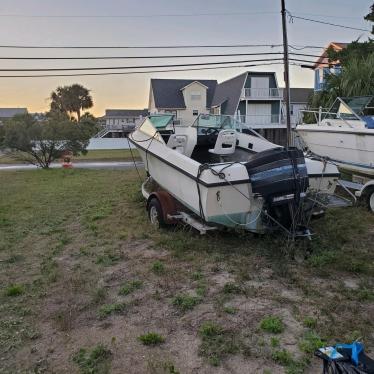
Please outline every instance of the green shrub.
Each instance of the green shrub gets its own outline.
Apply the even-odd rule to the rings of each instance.
[[[305,317],[303,321],[303,325],[308,328],[313,329],[315,328],[317,324],[317,320],[311,317]]]
[[[109,372],[109,367],[108,362],[111,355],[111,351],[101,344],[99,344],[90,351],[82,347],[73,357],[73,361],[79,366],[80,370],[83,374],[103,374]]]
[[[120,288],[119,293],[121,295],[127,295],[142,287],[143,283],[142,281],[138,280],[133,280],[126,283]]]
[[[184,312],[192,309],[201,301],[200,297],[188,295],[189,294],[179,294],[174,297],[172,301],[172,304],[178,308],[180,310]]]
[[[121,312],[125,309],[126,305],[123,303],[116,303],[114,304],[106,304],[101,307],[100,308],[98,313],[100,318],[104,318],[112,314],[116,314]]]
[[[275,316],[268,316],[261,321],[260,325],[261,329],[267,332],[276,334],[281,333],[284,331],[284,325],[282,321],[279,317]]]
[[[147,333],[138,337],[138,340],[143,343],[141,344],[148,345],[155,345],[163,343],[165,340],[165,338],[159,334],[154,332],[150,332],[148,333]]]
[[[227,283],[226,283],[223,288],[223,292],[226,294],[238,294],[242,293],[242,289],[238,284],[231,282]]]
[[[18,284],[15,284],[8,286],[5,291],[5,295],[11,297],[18,296],[24,293],[24,288],[22,285]]]
[[[319,348],[323,347],[325,345],[324,343],[318,335],[318,334],[312,331],[308,331],[304,336],[303,339],[299,342],[299,346],[300,350],[306,353],[312,353]]]
[[[156,261],[152,264],[151,268],[154,273],[158,275],[161,275],[165,273],[165,267],[163,262],[159,261]]]
[[[283,366],[288,366],[292,364],[293,363],[293,359],[291,354],[285,349],[281,349],[283,350],[275,350],[272,354],[272,359],[277,363],[278,363]]]
[[[222,327],[213,322],[210,321],[203,323],[199,330],[199,334],[202,340],[199,349],[199,354],[207,358],[209,363],[214,366],[218,366],[221,362],[222,358],[228,354],[233,354],[238,352],[239,348],[236,342],[235,338],[235,334],[229,331],[225,331]]]

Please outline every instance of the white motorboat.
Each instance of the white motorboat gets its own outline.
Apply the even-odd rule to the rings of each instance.
[[[369,176],[374,177],[374,96],[363,96],[365,97],[338,98],[328,112],[316,111],[303,111],[306,113],[313,113],[315,117],[316,123],[308,124],[303,123],[296,127],[296,131],[300,135],[308,150],[314,154],[328,159],[335,163],[341,168],[348,171]]]
[[[293,235],[307,232],[306,226],[312,212],[317,207],[321,211],[321,201],[327,202],[329,196],[333,195],[339,175],[338,169],[331,163],[305,158],[302,152],[294,148],[286,149],[268,141],[250,129],[243,129],[239,123],[229,116],[209,115],[200,115],[191,127],[173,126],[173,115],[150,115],[128,138],[137,148],[144,162],[149,179],[143,186],[143,194],[148,200],[148,210],[151,221],[158,220],[159,223],[171,222],[176,218],[185,217],[186,212],[208,224],[238,227],[257,233],[263,233],[268,229],[281,228]]]

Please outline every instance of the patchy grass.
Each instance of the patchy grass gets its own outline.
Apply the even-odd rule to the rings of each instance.
[[[226,330],[216,323],[211,321],[207,321],[202,324],[199,330],[199,334],[201,338],[201,344],[199,350],[200,355],[206,358],[211,365],[215,366],[219,366],[223,358],[229,354],[236,354],[239,350],[239,346],[236,341],[234,333],[230,331]]]
[[[165,338],[159,334],[154,332],[150,332],[148,333],[147,333],[138,337],[138,339],[143,345],[152,346],[160,344],[165,342]]]
[[[124,296],[128,295],[141,288],[143,284],[143,282],[139,280],[135,279],[127,282],[121,286],[118,293],[120,294],[118,295],[124,295]]]
[[[187,294],[177,294],[172,300],[172,304],[180,310],[180,311],[185,312],[189,310],[191,310],[201,301],[201,297],[194,296]]]
[[[165,266],[163,262],[159,261],[156,261],[152,263],[151,269],[155,274],[160,275],[164,274],[165,272]]]
[[[8,286],[5,290],[5,295],[11,297],[22,295],[24,292],[24,288],[22,285],[18,284]]]
[[[122,303],[115,303],[113,304],[106,304],[100,307],[99,311],[98,312],[98,316],[101,318],[105,318],[113,314],[117,314],[121,313],[125,310],[126,306],[126,304]]]
[[[109,364],[111,356],[111,351],[103,345],[100,344],[90,349],[81,348],[73,357],[73,360],[78,366],[82,374],[104,374],[109,373],[110,366]]]
[[[282,333],[284,330],[284,325],[282,321],[279,317],[275,316],[268,316],[261,320],[260,327],[262,330],[270,333],[277,334]]]
[[[131,151],[127,149],[121,150],[94,150],[88,151],[86,155],[73,156],[72,161],[75,162],[96,161],[94,162],[101,161],[132,161]],[[9,156],[0,154],[0,164],[18,164],[23,163],[19,160],[16,160]],[[140,158],[137,149],[132,150],[135,159],[140,161]],[[57,159],[56,162],[60,162]]]
[[[278,234],[257,237],[242,232],[226,231],[209,232],[205,237],[181,227],[156,231],[148,222],[137,174],[131,170],[61,170],[12,171],[0,172],[0,285],[0,372],[76,372],[80,367],[72,358],[72,352],[78,352],[81,347],[91,347],[98,342],[112,342],[110,348],[112,352],[105,365],[115,368],[131,367],[134,372],[160,374],[191,371],[191,362],[196,363],[196,372],[211,372],[209,365],[222,365],[225,371],[254,372],[253,366],[268,368],[274,372],[301,373],[311,363],[316,364],[311,351],[322,342],[362,340],[368,350],[374,349],[374,321],[371,317],[373,308],[374,264],[372,260],[374,216],[362,208],[334,209],[327,212],[326,217],[311,222],[314,234],[312,242],[301,241],[291,244]],[[287,331],[281,336],[265,334],[259,326],[262,317],[287,316]],[[168,340],[161,348],[147,349],[138,343],[137,337],[147,331],[167,331]],[[7,296],[6,290],[9,285],[21,285],[23,292],[17,296]],[[172,301],[175,296],[181,296],[176,303],[192,312],[182,316]],[[289,338],[295,343],[287,356],[283,349]],[[205,319],[217,321],[200,331],[199,327]],[[139,287],[131,281],[145,280],[147,287]],[[88,360],[93,347],[80,356]],[[121,302],[125,295],[131,295],[125,307]],[[177,367],[161,365],[168,362],[177,362]],[[183,350],[189,344],[188,355]],[[117,295],[123,286],[124,294]]]

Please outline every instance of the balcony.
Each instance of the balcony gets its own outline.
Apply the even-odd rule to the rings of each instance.
[[[285,123],[284,118],[281,114],[275,114],[273,115],[242,115],[238,117],[239,123],[240,121],[243,125],[247,125],[253,128],[281,128],[285,127]]]
[[[278,99],[282,99],[282,90],[278,88],[243,88],[242,91],[241,98],[244,99],[255,99],[259,100]]]

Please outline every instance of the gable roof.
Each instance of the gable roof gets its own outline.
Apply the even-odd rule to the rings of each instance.
[[[147,116],[148,114],[148,109],[106,109],[105,113],[105,117],[134,117]]]
[[[290,100],[291,104],[294,103],[308,103],[309,97],[313,94],[314,90],[311,88],[290,88]]]
[[[0,108],[0,118],[11,118],[14,116],[18,114],[26,114],[27,112],[27,108]]]
[[[198,84],[207,89],[208,89],[208,87],[200,82],[201,81],[194,81],[181,88],[181,90],[183,90],[192,85],[193,84],[197,83]]]
[[[234,115],[236,111],[239,101],[242,89],[244,85],[248,73],[247,72],[230,79],[223,82],[217,85],[216,89],[212,103],[211,107],[222,105],[225,101],[224,112],[221,111],[222,114],[230,115]]]
[[[189,80],[185,79],[151,79],[151,89],[153,92],[154,99],[156,108],[173,109],[182,109],[186,107],[185,104],[182,89],[188,85],[192,83],[197,82],[207,87],[207,101],[206,106],[210,108],[213,97],[215,89],[217,85],[217,80],[199,80],[193,79]]]
[[[327,47],[326,47],[321,55],[317,60],[314,65],[314,68],[317,68],[319,65],[328,63],[327,50],[327,49],[332,48],[337,52],[347,47],[348,43],[336,42],[330,42]]]

